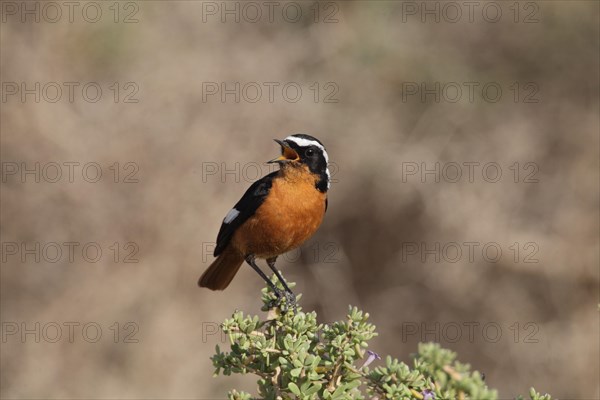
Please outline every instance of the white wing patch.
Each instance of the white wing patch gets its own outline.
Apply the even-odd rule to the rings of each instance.
[[[237,209],[233,208],[227,213],[223,221],[226,224],[228,224],[232,222],[240,213]]]

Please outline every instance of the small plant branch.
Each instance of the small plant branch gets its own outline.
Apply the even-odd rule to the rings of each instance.
[[[245,316],[238,311],[222,324],[223,331],[229,335],[231,347],[229,352],[221,352],[218,346],[212,359],[216,374],[253,374],[257,376],[257,395],[231,390],[228,398],[232,400],[250,400],[257,397],[267,400],[284,400],[407,399],[430,400],[444,399],[473,400],[495,400],[498,396],[496,390],[488,388],[480,373],[471,370],[470,366],[456,361],[456,354],[433,343],[420,344],[411,366],[389,356],[384,360],[376,353],[367,349],[369,341],[376,336],[375,326],[368,321],[369,315],[351,306],[345,320],[328,324],[318,324],[316,312],[305,313],[299,306],[297,310],[280,305],[274,308],[277,291],[284,290],[281,282],[272,276],[272,284],[263,290],[262,299],[266,317],[263,321],[257,316]],[[542,395],[532,388],[528,397],[533,400],[551,400],[550,395]],[[288,283],[289,288],[294,288],[294,283]]]

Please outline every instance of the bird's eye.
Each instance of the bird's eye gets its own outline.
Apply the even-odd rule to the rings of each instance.
[[[314,150],[312,149],[308,149],[305,151],[305,155],[308,157],[312,156],[314,154]]]

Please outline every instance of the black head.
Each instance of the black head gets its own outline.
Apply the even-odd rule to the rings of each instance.
[[[305,164],[311,172],[319,176],[316,186],[318,190],[325,192],[329,189],[330,176],[328,168],[328,155],[324,146],[319,140],[309,135],[303,134],[297,134],[286,137],[283,141],[275,139],[275,141],[281,145],[282,151],[282,155],[278,158],[271,161],[282,164],[287,163],[294,165],[293,163]]]

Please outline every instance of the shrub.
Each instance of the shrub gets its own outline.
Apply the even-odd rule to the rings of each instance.
[[[388,356],[383,362],[375,352],[367,350],[368,342],[377,335],[374,325],[368,322],[369,315],[351,306],[345,319],[331,324],[318,324],[316,312],[304,313],[299,306],[296,312],[291,308],[285,312],[285,299],[281,308],[271,308],[278,298],[269,287],[262,290],[263,311],[268,312],[264,321],[257,316],[246,316],[239,310],[222,324],[222,328],[229,338],[231,347],[229,352],[222,352],[218,346],[212,359],[216,374],[255,374],[258,378],[258,396],[267,400],[286,399],[418,399],[422,400],[457,399],[497,399],[497,391],[486,386],[482,374],[471,370],[470,365],[457,362],[455,353],[435,343],[421,343],[410,365]],[[231,400],[247,400],[253,398],[249,393],[232,390],[228,395]],[[529,395],[532,400],[551,400],[550,395],[541,395],[532,388]],[[271,279],[277,285],[281,285],[275,278]]]

